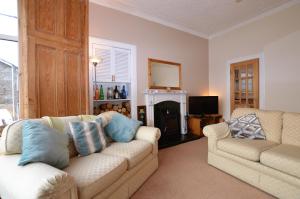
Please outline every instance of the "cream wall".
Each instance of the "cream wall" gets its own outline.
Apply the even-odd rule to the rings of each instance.
[[[143,94],[144,90],[148,88],[147,70],[148,64],[148,57],[152,58],[175,62],[182,64],[182,86],[184,90],[187,90],[189,95],[207,95],[209,86],[208,73],[208,40],[152,22],[124,13],[108,8],[96,4],[90,3],[89,14],[89,35],[95,37],[136,45],[137,49],[137,78],[138,86],[137,93],[138,97],[137,102],[139,106],[145,104]]]
[[[283,38],[266,46],[264,49],[265,54],[266,74],[266,109],[278,109],[293,112],[300,112],[300,30],[286,36]]]
[[[260,78],[260,95],[262,99],[261,104],[261,108],[270,109],[276,109],[286,111],[296,111],[300,112],[300,108],[299,103],[300,99],[299,56],[300,58],[299,44],[300,38],[299,34],[300,26],[300,3],[294,6],[243,26],[220,36],[213,38],[209,41],[209,85],[210,95],[220,95],[220,111],[228,120],[230,113],[229,81],[229,62],[232,60],[237,60],[241,58],[254,57],[258,55],[265,58],[260,60],[265,63],[261,65]]]

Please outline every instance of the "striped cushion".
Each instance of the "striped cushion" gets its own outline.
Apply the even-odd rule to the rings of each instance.
[[[98,152],[99,152],[105,148],[107,144],[102,125],[101,124],[102,121],[100,117],[94,121],[86,122],[85,121],[81,122],[70,122],[69,124],[71,132],[72,137],[74,141],[76,149],[81,156],[86,156],[93,153]]]

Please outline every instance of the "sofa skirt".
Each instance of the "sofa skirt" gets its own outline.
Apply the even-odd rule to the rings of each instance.
[[[284,199],[299,199],[300,195],[300,186],[296,186],[300,180],[292,176],[289,176],[271,168],[268,168],[256,162],[252,162],[247,160],[241,160],[244,162],[249,162],[249,164],[253,163],[254,166],[244,164],[238,161],[239,157],[232,159],[223,156],[212,152],[208,152],[208,164],[209,164],[223,171],[262,190],[276,197]],[[288,178],[289,183],[283,179],[285,176]],[[291,178],[294,179],[295,183],[291,183]],[[274,173],[274,176],[269,174]],[[229,153],[228,156],[232,156]]]

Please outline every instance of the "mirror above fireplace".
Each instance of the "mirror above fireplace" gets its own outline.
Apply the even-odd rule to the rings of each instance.
[[[180,90],[181,88],[181,64],[172,62],[154,59],[149,58],[148,61],[148,74],[149,88],[152,89],[169,89]]]

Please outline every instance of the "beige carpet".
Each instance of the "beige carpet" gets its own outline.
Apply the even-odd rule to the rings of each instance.
[[[273,197],[237,179],[207,164],[207,138],[200,138],[202,139],[160,150],[159,153],[159,168],[145,183],[134,195],[131,199],[271,199]]]

